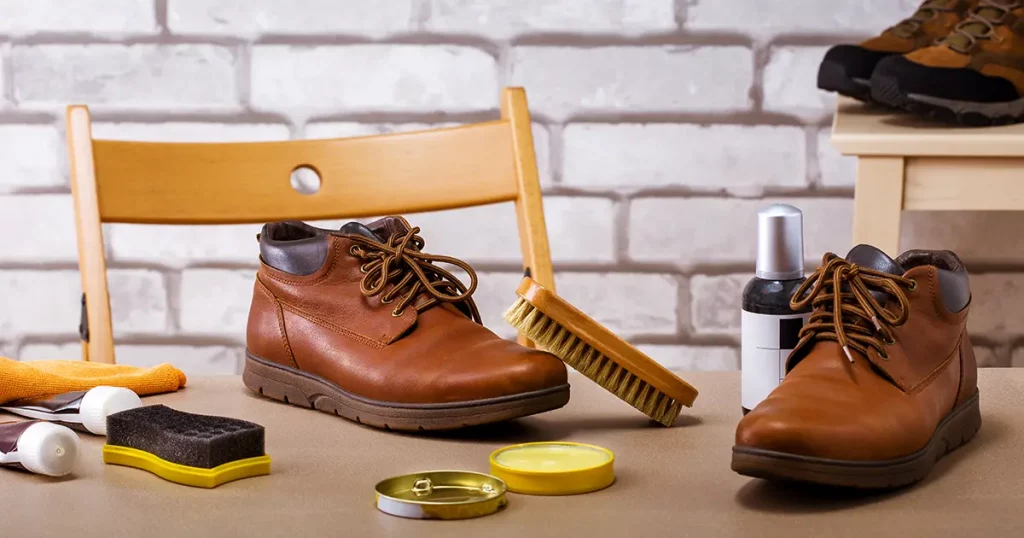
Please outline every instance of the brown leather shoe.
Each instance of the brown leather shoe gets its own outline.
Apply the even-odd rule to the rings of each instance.
[[[895,487],[923,479],[937,460],[973,437],[981,424],[975,357],[966,330],[970,294],[966,269],[953,252],[912,250],[893,260],[874,247],[863,245],[853,248],[845,260],[827,253],[821,266],[794,295],[795,306],[813,305],[813,312],[786,364],[788,373],[778,388],[738,423],[731,469],[747,476],[867,488]]]
[[[366,226],[352,221],[337,231],[319,229],[296,221],[266,224],[260,236],[261,266],[257,275],[247,331],[247,355],[243,378],[246,386],[264,396],[342,416],[361,423],[395,430],[427,430],[450,429],[511,419],[563,407],[570,397],[565,365],[555,356],[504,340],[482,326],[472,295],[476,287],[476,276],[469,264],[453,258],[422,253],[424,242],[402,217],[388,217]],[[454,265],[467,272],[472,283],[467,287],[437,262]]]

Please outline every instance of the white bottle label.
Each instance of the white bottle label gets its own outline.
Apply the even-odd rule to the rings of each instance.
[[[772,392],[781,382],[785,374],[786,360],[799,339],[798,334],[809,314],[771,315],[754,313],[743,310],[741,314],[741,401],[742,407],[749,410],[754,408]]]

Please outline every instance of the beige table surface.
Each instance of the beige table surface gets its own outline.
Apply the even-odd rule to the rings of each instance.
[[[84,453],[76,476],[58,481],[14,471],[0,471],[0,537],[170,537],[233,536],[311,538],[331,536],[574,537],[721,536],[725,537],[864,536],[1021,536],[1024,531],[1024,434],[1021,429],[1024,406],[1024,370],[997,369],[981,371],[983,427],[974,441],[939,463],[930,477],[917,486],[894,493],[870,494],[778,485],[737,475],[729,470],[734,425],[740,416],[738,373],[691,373],[684,376],[702,391],[695,405],[670,430],[656,425],[579,376],[572,377],[573,398],[565,409],[515,422],[444,436],[415,436],[378,431],[328,415],[257,398],[246,391],[237,377],[193,378],[180,393],[145,399],[189,411],[227,415],[262,423],[267,429],[267,450],[273,459],[272,474],[207,490],[171,484],[143,471],[101,464],[99,437],[84,438]],[[600,444],[616,452],[617,482],[606,490],[583,496],[535,497],[510,494],[509,507],[501,513],[474,520],[452,521],[404,520],[375,511],[373,486],[381,478],[415,471],[452,468],[487,472],[489,452],[506,444],[543,440],[568,440]]]

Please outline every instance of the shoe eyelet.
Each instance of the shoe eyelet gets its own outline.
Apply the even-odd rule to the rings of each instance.
[[[392,312],[392,316],[395,317],[399,317],[405,312],[402,310],[398,309],[394,309]]]
[[[882,351],[884,352],[879,352],[879,354],[880,358],[884,361],[889,361],[889,356],[886,352]]]
[[[353,245],[354,246],[351,246],[349,250],[349,254],[353,256],[358,256],[357,250],[357,246]]]
[[[894,345],[897,343],[896,342],[895,338],[887,338],[883,340],[886,345]]]
[[[394,298],[387,299],[387,298],[382,297],[380,302],[382,303],[380,304],[389,304],[393,302],[394,300]]]
[[[360,266],[360,272],[365,274],[369,271],[365,264],[364,264]]]
[[[911,284],[908,289],[912,292],[917,290],[918,286],[917,280],[911,280]]]

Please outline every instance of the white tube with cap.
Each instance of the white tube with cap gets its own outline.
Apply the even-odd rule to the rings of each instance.
[[[136,393],[126,388],[106,386],[99,386],[86,391],[71,392],[48,397],[17,401],[0,408],[5,411],[32,419],[52,422],[97,435],[106,435],[106,417],[112,414],[142,406],[142,401]]]
[[[80,445],[78,436],[69,428],[45,422],[12,422],[0,424],[0,466],[20,467],[33,473],[56,477],[64,476],[72,472],[77,462]]]

